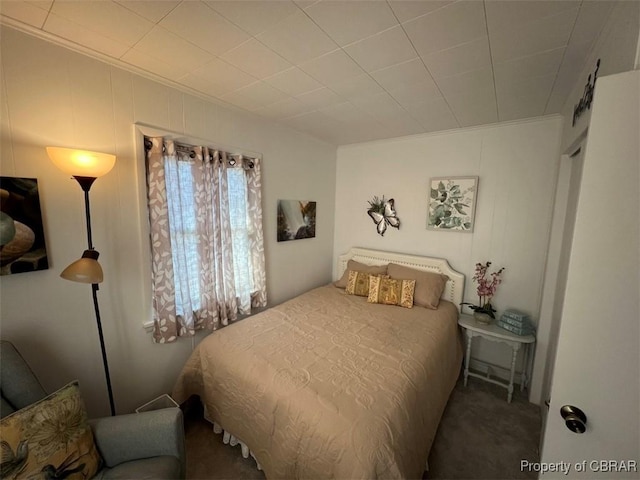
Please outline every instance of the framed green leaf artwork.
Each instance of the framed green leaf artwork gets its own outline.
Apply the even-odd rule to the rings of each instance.
[[[478,180],[477,176],[459,177],[439,177],[431,178],[430,182],[429,205],[428,209],[427,228],[432,230],[466,232],[472,232],[474,225]]]

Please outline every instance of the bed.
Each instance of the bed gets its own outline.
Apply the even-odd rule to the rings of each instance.
[[[175,385],[173,396],[180,403],[197,394],[205,406],[205,415],[214,425],[214,431],[224,433],[225,442],[241,442],[244,457],[250,453],[269,478],[421,478],[438,425],[461,368],[462,350],[457,323],[458,311],[464,288],[464,276],[453,270],[445,260],[356,248],[338,258],[337,271],[339,279],[354,261],[369,265],[393,264],[417,270],[447,275],[448,279],[436,310],[417,306],[409,308],[368,302],[366,297],[351,295],[331,284],[314,289],[282,304],[215,332],[201,341],[185,365]]]

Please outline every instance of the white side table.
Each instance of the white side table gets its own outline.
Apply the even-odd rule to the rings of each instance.
[[[467,340],[466,347],[464,378],[464,385],[467,386],[467,381],[469,376],[475,377],[495,384],[503,387],[508,390],[508,395],[507,400],[510,404],[512,398],[517,354],[521,346],[524,345],[525,352],[524,365],[521,375],[521,392],[528,381],[527,376],[527,371],[529,364],[530,349],[532,348],[535,342],[535,335],[520,336],[503,329],[492,323],[487,326],[476,321],[472,315],[462,314],[459,317],[458,323],[465,331]],[[501,342],[510,346],[512,350],[512,358],[509,384],[469,371],[471,355],[472,339],[475,337],[481,337],[494,342]]]

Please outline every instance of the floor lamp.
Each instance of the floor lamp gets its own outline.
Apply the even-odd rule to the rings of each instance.
[[[60,275],[63,279],[83,283],[88,283],[92,285],[93,302],[100,342],[104,369],[110,404],[111,416],[115,415],[115,410],[108,363],[104,340],[97,294],[99,286],[97,285],[103,281],[103,272],[98,260],[99,253],[94,249],[92,239],[89,194],[90,189],[95,179],[106,174],[113,168],[116,159],[115,155],[57,147],[46,147],[47,153],[55,165],[63,171],[72,175],[80,185],[84,192],[84,196],[87,236],[88,249],[84,251],[80,259],[74,262],[64,269]]]

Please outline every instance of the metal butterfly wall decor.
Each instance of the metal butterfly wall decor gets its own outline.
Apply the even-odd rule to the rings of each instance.
[[[394,199],[385,200],[384,195],[381,200],[376,196],[370,201],[368,201],[370,207],[367,212],[376,225],[377,231],[383,237],[388,225],[399,230],[400,226],[400,221],[395,210]]]

